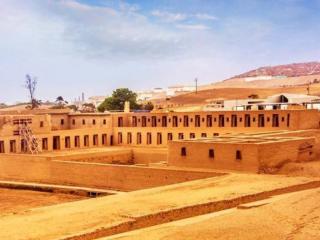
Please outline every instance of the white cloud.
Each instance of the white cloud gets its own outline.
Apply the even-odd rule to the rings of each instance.
[[[165,22],[181,22],[187,20],[195,20],[193,19],[202,20],[208,20],[212,21],[214,20],[218,20],[218,18],[212,15],[204,13],[190,14],[174,12],[171,12],[159,10],[155,10],[151,12],[151,16],[152,15],[160,19]]]
[[[138,6],[122,2],[118,8],[113,8],[105,6],[97,6],[84,4],[74,0],[26,0],[22,2],[18,0],[0,0],[0,34],[8,39],[13,38],[15,48],[19,47],[24,48],[23,42],[29,42],[32,47],[40,49],[40,45],[46,45],[46,51],[60,51],[66,54],[74,54],[86,57],[95,58],[117,58],[129,60],[140,58],[169,58],[187,54],[194,49],[192,46],[197,40],[197,36],[187,33],[191,30],[206,30],[210,28],[203,24],[183,22],[192,15],[177,13],[173,13],[155,10],[153,15],[171,22],[177,22],[177,25],[165,25],[153,22],[145,15],[140,12]],[[202,14],[201,17],[210,18],[210,16]],[[0,38],[0,43],[6,41]]]
[[[204,20],[217,20],[219,19],[215,16],[203,13],[196,13],[198,14],[194,14],[193,16],[199,19]]]
[[[95,6],[81,3],[75,0],[0,0],[0,84],[0,101],[26,100],[26,92],[21,86],[26,73],[35,74],[39,80],[39,89],[37,93],[41,99],[53,99],[60,95],[70,99],[84,91],[89,95],[103,94],[117,87],[125,86],[135,89],[140,89],[171,85],[178,82],[192,81],[197,76],[202,83],[224,78],[237,74],[243,69],[250,69],[253,63],[258,66],[292,59],[292,49],[295,49],[295,61],[302,59],[312,59],[318,55],[319,44],[316,40],[318,35],[318,25],[310,24],[310,28],[300,29],[297,36],[296,28],[287,28],[269,20],[258,19],[252,15],[229,17],[224,16],[222,21],[215,21],[214,17],[205,13],[182,13],[178,6],[171,17],[173,22],[165,22],[159,17],[150,17],[150,13],[139,10],[139,6],[128,4],[122,1],[118,7],[114,4]]]
[[[140,12],[138,7],[122,6],[113,8],[105,6],[93,6],[80,3],[74,0],[0,0],[0,50],[1,54],[0,67],[1,82],[4,87],[0,89],[0,102],[7,101],[26,100],[27,95],[22,85],[25,74],[29,73],[38,77],[39,81],[39,88],[36,95],[41,99],[54,99],[57,95],[62,95],[70,101],[84,90],[88,95],[103,94],[117,87],[124,86],[134,89],[152,87],[159,84],[164,86],[183,81],[200,70],[200,64],[190,67],[189,62],[195,61],[200,62],[204,54],[208,53],[205,49],[210,37],[206,31],[201,31],[196,35],[190,30],[181,28],[177,29],[173,24],[168,25],[154,22],[146,15]]]
[[[211,28],[207,26],[206,25],[198,24],[177,24],[176,27],[181,29],[194,30],[208,30]]]
[[[173,22],[182,21],[186,19],[187,19],[188,16],[186,14],[178,13],[173,13],[165,11],[155,10],[151,12],[152,15],[161,19],[166,22]]]
[[[142,14],[138,13],[138,7],[122,3],[119,9],[101,6],[93,6],[80,3],[74,0],[49,1],[35,0],[31,1],[27,0],[22,4],[18,1],[13,0],[12,2],[8,1],[5,5],[11,7],[11,9],[20,9],[18,14],[9,15],[8,18],[20,19],[19,15],[26,16],[27,21],[23,24],[23,28],[32,30],[37,28],[37,34],[40,33],[49,39],[54,38],[59,39],[61,45],[70,48],[70,52],[76,52],[93,58],[100,57],[106,58],[112,56],[113,58],[118,57],[136,58],[137,57],[159,57],[170,56],[180,51],[180,49],[185,47],[186,40],[184,35],[166,27],[152,23]],[[24,37],[33,39],[35,36],[24,36]],[[3,25],[8,25],[4,21]],[[56,26],[51,28],[46,26]],[[32,2],[35,4],[28,5]],[[9,10],[4,13],[9,13]]]

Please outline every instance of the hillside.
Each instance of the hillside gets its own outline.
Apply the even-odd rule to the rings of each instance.
[[[248,98],[249,95],[254,94],[258,95],[261,98],[265,98],[271,95],[282,93],[290,93],[307,94],[307,88],[310,84],[310,94],[320,96],[320,62],[310,62],[306,63],[296,63],[283,65],[263,67],[243,73],[225,80],[207,85],[200,86],[197,94],[193,92],[173,97],[169,100],[168,104],[179,105],[205,104],[207,100],[220,98],[227,99],[243,99]],[[164,104],[166,100],[162,99],[154,102],[157,104]]]
[[[307,63],[296,63],[284,65],[271,66],[263,67],[246,72],[235,76],[220,82],[218,82],[202,87],[206,89],[221,87],[226,88],[230,87],[253,88],[285,87],[290,86],[304,85],[310,83],[316,83],[320,82],[320,62],[309,62]]]
[[[284,65],[272,66],[263,67],[256,69],[250,71],[236,76],[232,78],[246,78],[250,77],[267,76],[271,76],[275,77],[277,76],[296,77],[314,75],[320,74],[320,62],[310,62],[306,63],[296,63]]]
[[[198,104],[205,104],[208,99],[215,99],[219,98],[228,99],[246,99],[249,95],[253,94],[257,94],[261,98],[265,98],[268,96],[280,93],[290,93],[307,94],[307,85],[303,85],[301,86],[282,87],[264,88],[213,88],[209,89],[201,90],[196,93],[194,92],[173,97],[168,101],[168,104],[180,105],[181,104],[187,105]],[[310,95],[316,95],[320,96],[320,84],[319,83],[315,84],[310,84]],[[165,99],[159,100],[155,102],[156,104],[165,103]]]

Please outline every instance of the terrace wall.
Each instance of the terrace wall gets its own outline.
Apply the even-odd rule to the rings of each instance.
[[[92,187],[125,191],[129,191],[165,185],[192,180],[222,175],[221,174],[207,171],[200,172],[196,171],[166,169],[131,166],[113,165],[90,163],[69,162],[59,161],[54,161],[38,158],[15,159],[2,157],[0,159],[0,178],[4,180],[16,180],[20,181],[69,185]]]

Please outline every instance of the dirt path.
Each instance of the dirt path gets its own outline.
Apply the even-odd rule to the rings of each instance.
[[[269,199],[245,205],[244,207],[230,209],[222,211],[155,226],[99,239],[100,240],[183,240],[209,240],[213,239],[224,240],[300,240],[313,240],[320,239],[320,188],[317,189],[307,190],[299,192],[286,194]]]

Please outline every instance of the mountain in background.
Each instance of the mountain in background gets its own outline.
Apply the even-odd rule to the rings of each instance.
[[[226,80],[214,83],[205,86],[201,89],[222,88],[231,88],[235,87],[239,88],[261,88],[294,86],[298,86],[320,82],[320,62],[308,62],[306,63],[296,63],[284,65],[270,66],[258,68],[235,76]]]
[[[305,63],[297,63],[282,65],[263,67],[247,72],[219,82],[211,83],[213,84],[199,86],[197,93],[193,92],[173,97],[170,99],[169,104],[178,105],[185,104],[189,105],[196,104],[205,104],[211,99],[242,99],[247,98],[251,95],[257,95],[261,98],[265,98],[272,95],[283,93],[304,94],[308,94],[320,96],[320,62],[309,62]],[[158,104],[162,102],[169,103],[162,99],[154,104]]]
[[[310,62],[306,63],[296,63],[284,65],[271,66],[263,67],[238,75],[231,78],[242,78],[255,77],[264,76],[283,77],[281,76],[290,77],[297,77],[302,76],[315,75],[320,74],[320,62]]]

